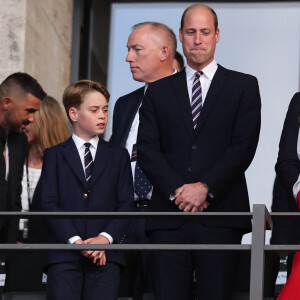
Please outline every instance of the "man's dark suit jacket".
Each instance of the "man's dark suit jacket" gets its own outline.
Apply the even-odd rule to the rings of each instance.
[[[7,182],[5,178],[6,171],[6,167],[5,160],[3,154],[5,147],[6,139],[6,135],[1,126],[0,128],[0,211],[5,211],[7,207]],[[3,225],[5,221],[4,219],[0,219],[0,232],[1,232]]]
[[[278,159],[275,167],[277,175],[277,178],[274,185],[272,211],[298,212],[297,202],[293,195],[293,187],[298,179],[300,172],[300,161],[297,154],[297,145],[300,122],[300,93],[296,93],[293,97],[290,103],[286,116],[281,136],[279,147]],[[275,220],[272,241],[275,243],[293,244],[299,242],[300,233],[299,220],[290,219],[292,220]]]
[[[213,196],[210,207],[204,211],[225,212],[242,212],[249,211],[249,201],[245,176],[245,172],[254,157],[258,141],[260,129],[260,115],[261,105],[258,84],[255,77],[226,69],[219,65],[212,81],[201,112],[196,130],[193,127],[190,101],[188,94],[185,70],[173,75],[150,84],[145,95],[140,112],[140,124],[138,136],[138,162],[154,187],[150,209],[154,211],[179,211],[177,205],[168,199],[173,191],[184,184],[201,181],[208,185]],[[213,226],[227,226],[241,228],[249,230],[251,225],[249,220],[225,219],[204,219],[200,222]],[[174,219],[161,219],[149,221],[148,230],[175,228],[181,225],[184,220]]]
[[[143,87],[136,90],[131,93],[126,95],[119,98],[115,105],[114,110],[113,120],[112,135],[110,139],[110,143],[115,146],[125,147],[128,136],[135,116],[139,108],[143,98],[144,94],[144,87]]]
[[[9,152],[9,172],[7,182],[6,207],[6,211],[21,211],[22,208],[21,203],[21,198],[22,186],[21,184],[23,176],[23,171],[25,160],[27,153],[27,139],[26,135],[22,133],[14,132],[10,131],[7,140]],[[13,219],[6,219],[1,235],[1,239],[5,242],[10,243],[16,243],[18,235],[19,219],[15,218]]]
[[[293,196],[293,186],[296,182],[299,176],[300,172],[300,161],[297,154],[297,144],[300,121],[300,93],[296,93],[292,99],[290,103],[282,131],[277,162],[275,167],[277,175],[279,179],[291,196]]]
[[[82,212],[89,211],[94,212],[131,211],[133,202],[133,189],[132,178],[129,159],[127,151],[118,147],[112,147],[106,142],[100,139],[96,153],[89,190],[86,184],[85,176],[79,154],[72,137],[65,142],[50,148],[45,151],[41,178],[41,183],[40,206],[43,211],[59,211]],[[97,236],[102,232],[106,232],[112,236],[115,243],[122,243],[125,237],[128,220],[118,219],[90,219],[49,219],[47,223],[49,231],[47,235],[48,242],[55,243],[66,243],[69,238],[77,235],[84,239]],[[76,251],[52,251],[47,254],[46,265],[53,263],[66,262],[75,262],[82,257],[81,253]],[[124,262],[123,254],[118,251],[112,252],[106,251],[107,261],[123,264]]]

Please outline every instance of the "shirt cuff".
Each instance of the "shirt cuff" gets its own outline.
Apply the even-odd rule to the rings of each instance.
[[[176,200],[175,196],[174,198],[174,193],[171,193],[169,197],[169,200],[172,201]]]
[[[70,238],[67,240],[68,245],[69,244],[73,244],[78,240],[82,238],[79,236],[74,236]]]
[[[102,232],[98,235],[101,235],[105,237],[109,240],[110,244],[114,243],[113,242],[113,240],[112,236],[105,232]]]

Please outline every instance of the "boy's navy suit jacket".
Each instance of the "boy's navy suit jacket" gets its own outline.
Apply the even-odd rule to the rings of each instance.
[[[42,211],[47,211],[51,212],[56,211],[83,212],[87,211],[98,212],[132,211],[133,201],[133,183],[128,152],[126,149],[122,149],[118,147],[113,147],[106,142],[100,139],[98,145],[95,158],[89,190],[88,190],[82,165],[78,151],[72,138],[45,151],[41,180],[40,206]],[[69,238],[77,235],[84,239],[98,236],[100,232],[105,232],[109,234],[113,237],[115,243],[120,243],[124,242],[127,226],[130,220],[120,219],[46,219],[48,231],[46,238],[50,243],[66,243]],[[46,260],[46,266],[53,263],[77,261],[83,257],[79,251],[49,251]],[[124,260],[123,253],[119,251],[106,251],[107,260],[116,263],[123,264]]]

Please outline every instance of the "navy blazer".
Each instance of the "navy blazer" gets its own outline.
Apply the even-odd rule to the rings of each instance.
[[[190,102],[188,94],[185,70],[150,84],[145,95],[140,112],[140,123],[138,137],[138,162],[154,187],[150,208],[154,211],[179,211],[177,205],[169,199],[172,192],[183,184],[201,181],[207,184],[214,197],[209,208],[204,211],[227,212],[225,211],[242,212],[249,211],[249,201],[245,176],[245,172],[254,157],[258,141],[260,129],[260,117],[261,103],[257,79],[253,76],[225,69],[219,65],[212,81],[201,112],[196,130],[193,129],[193,125]],[[251,224],[249,220],[202,218],[201,222],[213,226],[230,226],[250,230]],[[161,219],[148,221],[148,230],[168,228],[174,228],[180,225],[183,221],[178,219]]]
[[[113,122],[112,131],[112,135],[110,139],[110,143],[115,146],[125,147],[128,136],[135,116],[139,108],[141,103],[144,96],[144,87],[143,87],[136,90],[131,93],[126,95],[119,98],[116,103],[114,109]]]
[[[89,191],[86,185],[85,176],[79,154],[72,138],[45,151],[41,179],[40,206],[43,211],[58,211],[83,212],[87,211],[96,212],[132,211],[133,199],[133,188],[129,157],[126,150],[118,147],[113,147],[106,142],[100,139],[98,145],[95,157]],[[106,232],[112,236],[115,243],[123,243],[126,231],[129,220],[121,219],[88,219],[48,219],[47,224],[49,229],[48,238],[49,242],[56,243],[66,243],[69,238],[77,235],[84,239],[95,237],[101,232]],[[72,262],[82,258],[81,253],[76,251],[52,251],[47,255],[46,264],[61,262]],[[124,264],[124,259],[123,254],[119,251],[106,251],[108,261]]]

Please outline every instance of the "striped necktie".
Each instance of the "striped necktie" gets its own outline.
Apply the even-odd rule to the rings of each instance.
[[[91,144],[89,143],[85,143],[85,152],[84,156],[85,170],[87,186],[89,186],[90,181],[91,177],[91,175],[93,167],[93,160],[90,149]]]
[[[199,72],[195,72],[195,78],[193,82],[192,91],[192,100],[191,104],[192,112],[193,124],[195,130],[197,126],[198,117],[199,118],[202,107],[202,91],[200,79],[200,75],[204,74],[203,73],[202,71],[197,71]]]

